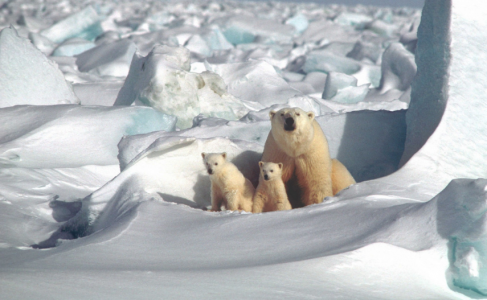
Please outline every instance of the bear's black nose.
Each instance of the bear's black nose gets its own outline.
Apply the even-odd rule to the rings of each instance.
[[[285,121],[286,125],[291,126],[294,124],[294,119],[291,117],[289,117],[285,119]]]
[[[269,176],[267,175],[268,174],[264,175],[264,178],[265,180],[269,180]]]
[[[213,173],[212,169],[209,169],[207,170],[210,175],[213,174]]]

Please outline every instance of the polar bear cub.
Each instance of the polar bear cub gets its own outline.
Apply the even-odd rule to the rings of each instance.
[[[255,189],[251,182],[246,178],[243,175],[234,164],[226,160],[227,156],[225,152],[223,153],[202,153],[202,158],[211,181],[211,200],[212,206],[211,211],[220,211],[223,204],[227,210],[241,210],[249,212],[252,212],[252,199]]]
[[[266,212],[280,210],[288,210],[292,209],[291,205],[288,198],[285,185],[282,179],[282,174],[283,164],[281,163],[264,162],[260,161],[259,163],[260,171],[259,183],[253,198],[253,207],[252,212],[255,213]]]

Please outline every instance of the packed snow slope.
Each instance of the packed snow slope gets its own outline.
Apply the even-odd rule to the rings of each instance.
[[[176,3],[155,1],[139,2],[125,1],[114,3],[11,1],[0,6],[0,118],[6,122],[0,129],[0,299],[46,298],[51,299],[182,299],[466,299],[487,297],[487,179],[487,168],[483,167],[487,141],[485,87],[482,45],[487,43],[486,5],[481,0],[459,1],[426,0],[422,14],[415,9],[283,3],[223,2]],[[201,152],[224,152],[255,185],[259,161],[270,126],[268,111],[294,105],[314,112],[329,141],[330,153],[346,165],[358,183],[319,204],[289,211],[264,213],[210,212],[210,182],[201,160]]]

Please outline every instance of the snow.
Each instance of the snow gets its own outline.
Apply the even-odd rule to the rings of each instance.
[[[121,40],[110,43],[98,45],[89,51],[83,51],[82,53],[78,53],[76,61],[76,65],[81,72],[89,72],[103,76],[127,77],[133,56],[136,51],[136,47],[134,43],[128,40]]]
[[[100,23],[103,17],[99,15],[93,6],[89,6],[84,9],[72,15],[41,31],[40,34],[52,41],[56,43],[62,42],[70,38],[78,37],[87,39],[88,40],[93,40],[103,32]]]
[[[51,299],[182,299],[469,299],[487,296],[487,204],[486,144],[484,52],[487,5],[480,0],[426,1],[422,12],[416,9],[300,3],[211,1],[190,3],[147,1],[44,2],[11,0],[0,7],[0,119],[4,121],[0,133],[0,299],[46,298]],[[269,111],[296,106],[314,113],[329,142],[330,155],[344,163],[358,182],[320,204],[287,211],[264,213],[210,212],[210,181],[201,159],[201,152],[223,152],[256,185],[261,155],[270,128]]]
[[[79,101],[73,92],[71,86],[66,81],[55,63],[48,59],[26,39],[20,38],[14,28],[8,27],[0,30],[0,80],[2,83],[0,87],[0,107],[6,107],[14,105],[44,105],[68,103],[76,103]]]
[[[182,129],[191,127],[193,118],[200,114],[207,116],[218,117],[235,120],[245,115],[249,111],[242,102],[227,92],[225,84],[219,75],[208,71],[201,73],[190,73],[190,52],[184,47],[156,46],[146,57],[134,57],[127,78],[118,95],[115,105],[130,105],[135,101],[139,101],[160,111],[178,117],[177,126]]]

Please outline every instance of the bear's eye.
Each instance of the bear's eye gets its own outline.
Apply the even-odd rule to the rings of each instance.
[[[281,116],[284,116],[284,113],[281,113]]]
[[[296,113],[297,116],[300,116],[300,113]]]
[[[217,164],[219,163],[214,163],[215,166],[219,165]]]
[[[274,170],[270,170],[271,174],[273,171]]]

